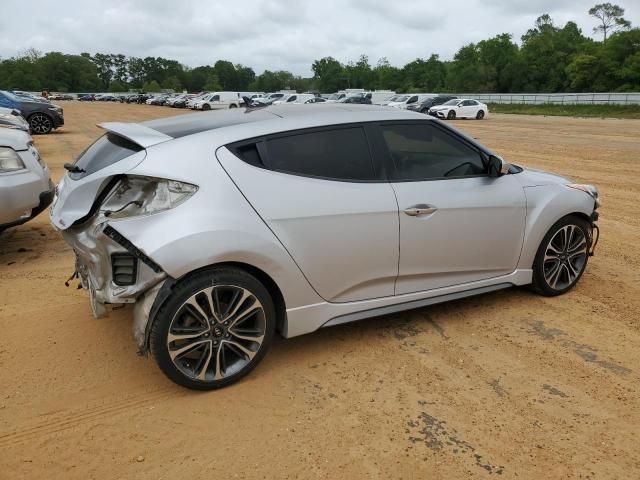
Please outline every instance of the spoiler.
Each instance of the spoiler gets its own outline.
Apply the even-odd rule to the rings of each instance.
[[[145,149],[154,145],[171,140],[174,138],[155,130],[141,124],[135,123],[113,122],[104,122],[96,125],[108,132],[113,133],[126,139],[136,144]]]

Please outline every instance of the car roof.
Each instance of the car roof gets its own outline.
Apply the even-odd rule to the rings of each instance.
[[[141,124],[174,138],[178,138],[199,133],[246,124],[258,123],[263,125],[266,129],[274,132],[291,130],[290,125],[294,123],[302,128],[356,122],[410,119],[434,120],[430,117],[405,110],[374,105],[325,104],[286,104],[250,109],[232,109],[221,111],[201,112],[147,121]]]

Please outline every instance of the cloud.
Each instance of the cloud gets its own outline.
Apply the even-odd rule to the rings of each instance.
[[[356,59],[362,54],[368,55],[373,65],[381,57],[387,57],[392,64],[400,66],[416,58],[438,53],[445,59],[450,58],[464,44],[481,40],[505,32],[512,33],[516,40],[531,27],[537,16],[548,11],[559,25],[569,20],[575,20],[585,33],[590,33],[594,22],[586,14],[594,0],[449,0],[445,3],[440,0],[329,0],[313,3],[296,0],[192,0],[187,3],[168,0],[67,0],[54,7],[46,0],[4,0],[0,21],[0,56],[9,57],[31,46],[42,51],[121,53],[137,57],[158,56],[175,59],[189,66],[212,64],[220,58],[253,67],[256,71],[285,69],[301,75],[310,75],[313,60],[330,55],[343,62]],[[640,7],[628,7],[626,17],[633,22]]]

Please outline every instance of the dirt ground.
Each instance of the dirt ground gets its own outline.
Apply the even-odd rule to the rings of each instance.
[[[322,331],[295,339],[277,341],[263,363],[248,377],[232,387],[209,393],[193,393],[169,383],[150,358],[138,358],[131,336],[131,310],[118,310],[101,320],[93,320],[87,295],[62,283],[73,271],[73,254],[50,225],[46,214],[0,237],[0,479],[48,479],[297,478],[446,479],[494,477],[528,479],[640,479],[640,148],[640,121],[496,115],[484,121],[458,121],[454,123],[514,163],[551,170],[600,187],[602,240],[580,284],[569,295],[545,299],[524,289],[513,289]],[[78,154],[100,133],[94,125],[102,121],[133,121],[183,113],[169,108],[120,104],[87,104],[63,103],[67,125],[53,134],[35,140],[56,181],[62,174],[62,165]]]

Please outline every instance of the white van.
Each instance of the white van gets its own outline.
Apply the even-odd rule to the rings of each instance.
[[[238,92],[213,92],[206,95],[197,102],[194,102],[192,109],[201,110],[226,109],[240,107],[244,102]]]
[[[427,98],[434,96],[434,94],[399,94],[390,98],[389,100],[381,102],[381,105],[384,105],[402,109],[406,109],[408,105],[410,105],[421,101]]]

